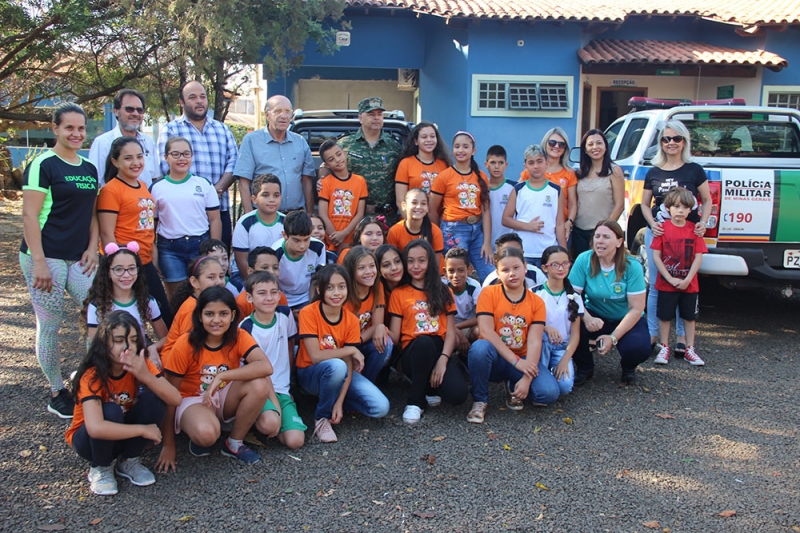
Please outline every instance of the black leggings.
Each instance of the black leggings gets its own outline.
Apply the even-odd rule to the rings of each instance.
[[[123,440],[105,440],[95,439],[89,436],[84,423],[73,435],[72,445],[78,455],[91,462],[91,466],[110,466],[114,459],[120,455],[125,459],[139,457],[148,441],[144,438],[139,437]],[[155,424],[160,426],[166,413],[166,404],[152,391],[147,390],[138,397],[136,403],[127,413],[123,413],[122,409],[116,402],[104,402],[102,406],[104,420],[122,424]]]
[[[163,284],[157,270],[152,262],[150,263],[143,265],[143,271],[147,282],[150,295],[155,299],[159,306],[161,313],[161,317],[164,321],[168,329],[172,326],[173,316],[171,307],[167,298]]]
[[[454,405],[459,405],[466,400],[468,393],[468,388],[465,380],[454,358],[450,358],[440,387],[434,390],[430,385],[430,376],[442,352],[444,341],[442,337],[438,336],[422,335],[411,341],[403,351],[401,356],[403,373],[411,380],[411,389],[408,397],[407,404],[417,406],[423,409],[427,407],[426,395],[438,395],[444,401]]]

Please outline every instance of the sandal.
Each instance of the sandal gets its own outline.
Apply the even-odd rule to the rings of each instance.
[[[686,353],[686,349],[687,349],[686,345],[683,343],[676,343],[676,344],[673,351],[674,357],[677,359],[683,359]]]

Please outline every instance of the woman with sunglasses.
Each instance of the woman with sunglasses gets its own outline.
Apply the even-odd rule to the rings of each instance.
[[[622,213],[624,206],[624,178],[621,168],[612,163],[607,140],[603,132],[597,129],[592,129],[585,133],[581,141],[580,166],[577,176],[578,182],[576,187],[577,197],[577,210],[572,231],[574,253],[575,257],[590,249],[592,236],[597,223],[604,220],[617,220]]]
[[[571,248],[571,235],[577,211],[577,194],[576,189],[578,181],[575,172],[569,165],[569,154],[570,150],[568,136],[562,128],[554,127],[546,132],[540,145],[546,150],[547,164],[545,178],[550,182],[560,186],[565,194],[566,203],[564,211],[565,229],[565,240],[568,244],[567,249]],[[527,181],[530,177],[527,170],[522,170],[519,181]]]
[[[642,214],[648,224],[645,233],[645,243],[647,255],[649,286],[647,305],[648,328],[653,346],[658,341],[658,319],[656,315],[658,292],[655,288],[658,273],[653,258],[653,252],[650,247],[654,237],[663,234],[662,223],[671,217],[663,204],[667,193],[676,187],[687,188],[695,197],[700,196],[700,207],[697,202],[686,221],[695,225],[695,235],[701,237],[705,234],[707,221],[712,207],[707,175],[701,166],[691,161],[691,141],[689,131],[683,123],[677,120],[669,120],[658,133],[659,151],[652,161],[653,166],[647,173],[641,198]],[[682,358],[686,350],[683,320],[677,316],[676,325],[677,338],[674,353],[675,357]]]

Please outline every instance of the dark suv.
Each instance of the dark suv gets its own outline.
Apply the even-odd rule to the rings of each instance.
[[[320,146],[325,140],[336,139],[360,129],[357,110],[330,110],[308,111],[297,109],[294,113],[289,129],[305,138],[311,149],[316,167],[321,163],[318,152]],[[406,121],[403,111],[396,110],[384,112],[384,131],[396,139],[402,144],[410,133],[414,125],[413,122]]]

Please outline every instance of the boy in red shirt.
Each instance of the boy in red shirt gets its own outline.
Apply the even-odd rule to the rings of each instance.
[[[697,354],[694,346],[696,320],[699,308],[699,286],[697,274],[701,265],[703,254],[708,252],[704,239],[694,234],[694,224],[687,224],[687,218],[696,201],[691,192],[684,188],[678,187],[667,193],[664,204],[671,218],[663,223],[663,235],[654,238],[652,245],[654,262],[659,272],[655,287],[659,292],[657,307],[657,314],[659,321],[659,351],[654,363],[659,364],[668,364],[670,355],[670,349],[668,342],[671,321],[675,314],[676,306],[685,324],[687,349],[684,360],[695,366],[701,366],[705,363]]]

